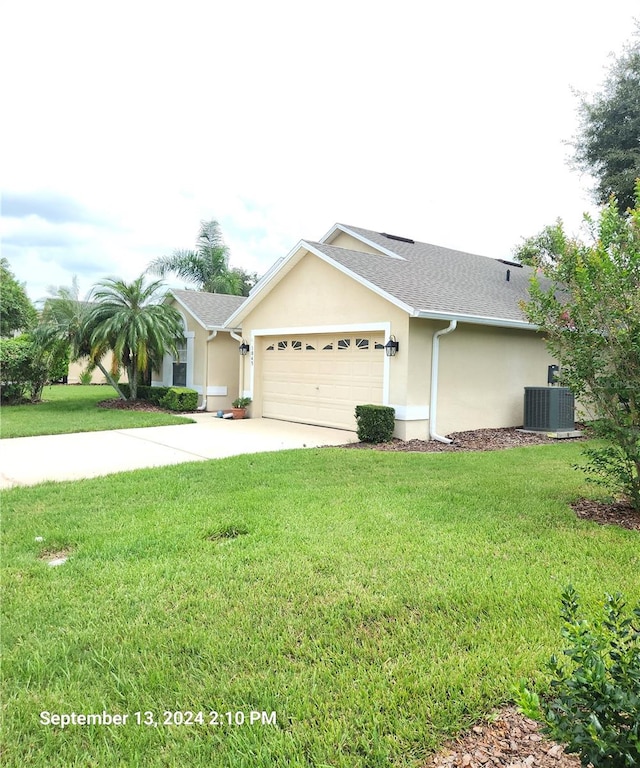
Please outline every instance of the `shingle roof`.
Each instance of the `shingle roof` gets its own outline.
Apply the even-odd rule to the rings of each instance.
[[[246,297],[197,291],[181,290],[171,290],[170,293],[206,328],[218,328],[223,326],[229,318],[240,306],[246,299]]]
[[[392,239],[378,232],[341,224],[346,230],[362,237],[400,257],[394,258],[386,255],[356,251],[317,242],[305,241],[326,256],[411,308],[414,313],[442,312],[513,321],[528,322],[519,306],[520,301],[529,299],[528,286],[533,270],[499,260],[416,241],[411,243]]]

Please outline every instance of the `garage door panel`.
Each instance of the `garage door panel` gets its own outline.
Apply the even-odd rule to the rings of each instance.
[[[384,355],[382,334],[356,334],[291,336],[264,342],[262,346],[263,394],[263,416],[350,429],[355,429],[354,406],[363,403],[381,403],[383,394],[383,377]]]

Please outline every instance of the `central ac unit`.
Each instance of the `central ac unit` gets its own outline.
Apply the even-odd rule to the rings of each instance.
[[[570,431],[575,429],[574,402],[574,396],[567,387],[525,387],[524,418],[524,429],[528,430],[551,431]]]

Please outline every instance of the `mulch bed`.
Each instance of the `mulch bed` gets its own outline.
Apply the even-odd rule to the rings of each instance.
[[[572,438],[565,438],[560,441],[549,437],[542,433],[521,432],[516,428],[497,428],[495,429],[483,429],[452,433],[447,436],[454,441],[450,444],[442,443],[438,441],[412,440],[405,441],[395,438],[389,443],[372,444],[359,442],[345,445],[346,448],[369,449],[384,451],[437,452],[481,451],[498,450],[508,448],[552,443],[557,442],[584,440],[584,437]]]
[[[615,525],[632,530],[640,531],[640,511],[633,509],[628,503],[621,501],[606,502],[583,498],[570,505],[578,517],[604,525]]]
[[[506,768],[530,768],[535,765],[544,768],[579,768],[581,760],[575,755],[566,754],[563,747],[545,738],[541,733],[539,724],[519,713],[515,707],[511,706],[504,709],[489,721],[480,723],[458,739],[448,744],[424,763],[422,768],[492,768],[497,765]]]
[[[152,412],[173,413],[153,404],[148,401],[142,400],[131,400],[109,399],[97,403],[97,406],[106,409]]]

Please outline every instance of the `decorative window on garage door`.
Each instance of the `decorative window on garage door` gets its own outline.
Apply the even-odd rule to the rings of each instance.
[[[310,352],[318,350],[326,351],[343,350],[358,350],[367,351],[372,349],[379,350],[384,350],[384,344],[379,341],[364,337],[343,337],[328,339],[326,335],[322,339],[322,334],[318,334],[318,342],[311,338],[306,339],[303,337],[298,339],[284,338],[271,342],[265,347],[265,351],[270,352],[278,351],[282,352],[297,351],[306,351]]]

